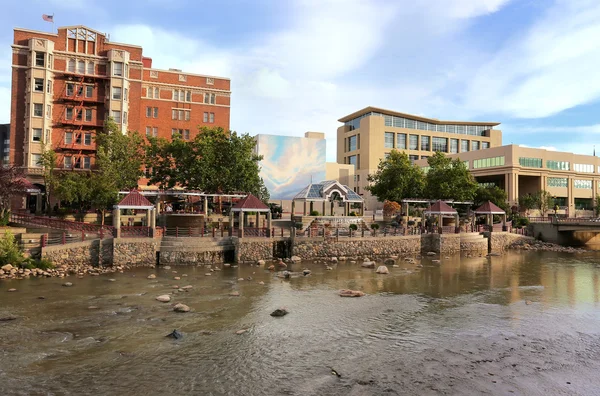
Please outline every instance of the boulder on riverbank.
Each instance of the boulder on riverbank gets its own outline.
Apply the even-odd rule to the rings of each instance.
[[[281,309],[277,309],[270,314],[270,316],[277,317],[282,317],[288,314],[289,312],[284,308],[279,308]]]
[[[297,256],[293,256],[292,255],[291,260],[294,263],[300,262],[303,260],[299,257]]]
[[[375,262],[371,261],[366,261],[361,264],[361,267],[366,268],[375,268]]]
[[[384,265],[394,265],[396,261],[395,259],[390,257],[391,258],[386,258],[384,261]]]
[[[551,243],[545,242],[538,240],[522,239],[516,241],[509,246],[510,249],[542,251],[562,252],[569,253],[582,253],[586,251],[585,249],[577,248],[575,247],[563,246]]]
[[[381,274],[389,274],[389,270],[385,265],[383,266],[379,266],[376,271],[376,273]]]
[[[160,302],[165,302],[163,303],[169,302],[171,301],[171,297],[168,295],[160,295],[156,297],[156,300]]]
[[[177,303],[173,308],[173,309],[175,312],[184,313],[188,312],[191,310],[190,307],[184,304],[180,303]]]
[[[361,297],[365,295],[365,293],[361,291],[346,289],[342,289],[344,290],[340,290],[339,295],[342,297]]]

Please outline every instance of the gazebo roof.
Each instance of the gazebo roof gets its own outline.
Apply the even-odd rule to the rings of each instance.
[[[270,208],[258,198],[252,194],[248,194],[248,195],[235,204],[231,209],[232,212],[269,212]]]
[[[457,214],[457,211],[441,200],[438,200],[429,207],[425,212],[425,214],[442,215],[448,214],[449,215],[453,215]]]
[[[131,190],[117,205],[113,206],[117,209],[153,209],[154,205],[146,198],[140,194],[139,190]]]
[[[363,203],[363,198],[347,186],[342,184],[335,180],[328,180],[317,183],[311,183],[294,196],[293,200],[308,201],[330,201],[334,192],[338,193],[344,202]]]
[[[500,208],[490,201],[488,201],[482,205],[473,212],[476,214],[496,214],[500,215],[505,214],[505,211]]]

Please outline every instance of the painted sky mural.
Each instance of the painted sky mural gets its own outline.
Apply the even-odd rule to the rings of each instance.
[[[291,199],[304,187],[312,181],[316,183],[325,180],[326,174],[326,140],[299,137],[268,135],[261,134],[256,136],[258,153],[265,157],[261,162],[261,176],[270,193],[271,199]]]

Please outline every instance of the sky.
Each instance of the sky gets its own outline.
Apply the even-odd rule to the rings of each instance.
[[[14,27],[50,31],[53,25],[42,20],[42,14],[54,14],[56,26],[83,25],[109,34],[112,41],[141,45],[157,68],[178,68],[188,72],[229,77],[232,85],[231,128],[241,133],[301,136],[307,131],[325,132],[327,139],[327,159],[335,162],[337,119],[369,105],[439,119],[501,122],[504,144],[518,144],[592,155],[594,143],[600,147],[600,0],[221,0],[217,1],[195,0],[102,0],[10,0],[0,16],[0,123],[10,121],[11,47]]]

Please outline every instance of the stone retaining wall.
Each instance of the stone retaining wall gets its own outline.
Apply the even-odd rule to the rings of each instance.
[[[488,252],[488,240],[487,238],[476,241],[461,241],[460,244],[460,251],[463,252]]]
[[[333,238],[327,240],[307,238],[296,239],[293,249],[293,255],[301,257],[303,259],[309,259],[322,257],[357,256],[377,256],[421,253],[421,236],[402,236],[394,237],[388,236],[386,237],[368,237],[353,239],[341,240],[337,241]]]
[[[226,254],[225,250],[215,251],[206,251],[202,252],[194,251],[166,251],[160,253],[159,260],[160,265],[194,265],[199,266],[225,262]]]
[[[61,266],[65,265],[69,266],[88,265],[98,265],[99,261],[99,241],[83,241],[85,242],[80,242],[63,245],[48,246],[43,248],[41,253],[42,257],[51,261],[56,266]]]
[[[518,241],[523,240],[534,240],[534,238],[526,236],[504,232],[491,232],[491,251],[497,253],[506,250],[512,244]]]
[[[160,239],[140,238],[115,238],[113,241],[113,265],[118,266],[156,266],[156,253],[159,248]]]
[[[241,239],[237,239],[235,243],[235,261],[240,263],[247,262],[255,262],[259,260],[267,260],[273,258],[274,253],[274,245],[279,239],[251,238],[245,238]]]

